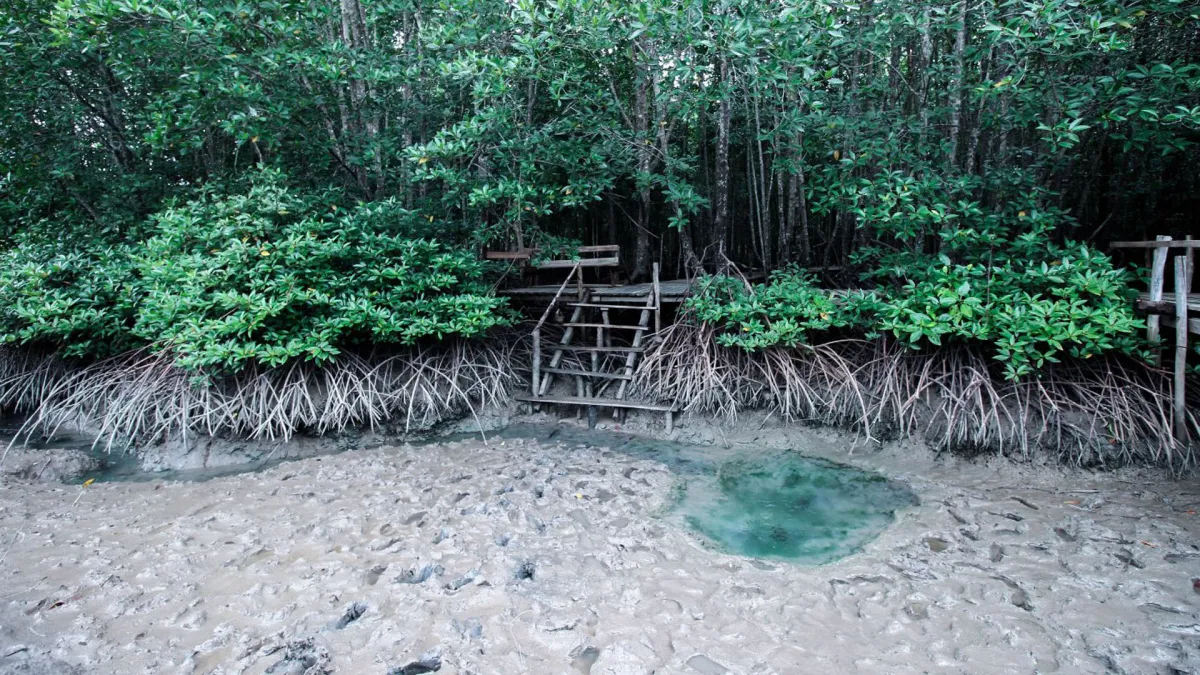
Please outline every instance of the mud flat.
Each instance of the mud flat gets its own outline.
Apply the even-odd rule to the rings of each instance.
[[[892,446],[849,454],[846,437],[797,431],[786,436],[728,438],[713,453],[748,456],[762,446],[784,446],[882,473],[907,484],[920,501],[901,510],[891,526],[852,555],[818,567],[740,557],[717,550],[670,509],[681,479],[678,466],[614,442],[518,438],[379,448],[289,462],[263,471],[196,482],[95,483],[87,488],[3,479],[0,496],[0,673],[213,673],[545,674],[726,673],[1159,673],[1200,671],[1200,484],[1145,469],[1097,473],[1046,466],[939,458],[918,447]]]

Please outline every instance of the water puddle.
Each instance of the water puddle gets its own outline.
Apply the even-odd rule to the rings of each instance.
[[[611,448],[613,451],[663,463],[681,480],[669,514],[703,536],[716,549],[743,556],[785,560],[818,566],[857,552],[894,522],[896,511],[917,503],[917,497],[907,486],[876,473],[791,452],[697,446],[609,432],[563,427],[518,425],[505,430],[500,437],[521,437]]]
[[[728,552],[751,557],[788,559],[811,564],[822,564],[853,554],[892,524],[896,510],[916,503],[916,497],[906,486],[878,475],[843,465],[788,453],[771,456],[732,459],[720,465],[714,474],[687,480],[674,506],[690,526]]]

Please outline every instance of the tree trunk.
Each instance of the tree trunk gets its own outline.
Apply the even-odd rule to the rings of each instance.
[[[955,37],[953,65],[954,69],[950,89],[950,99],[951,115],[950,126],[948,131],[950,143],[948,154],[948,163],[951,167],[956,166],[958,157],[958,148],[963,102],[962,92],[964,73],[964,56],[967,26],[967,0],[962,0],[959,5],[958,25]]]
[[[650,116],[649,103],[650,78],[646,68],[642,67],[638,72],[638,79],[635,92],[635,140],[637,147],[637,169],[641,177],[647,176],[651,168],[653,150],[648,129]],[[634,281],[640,281],[648,276],[650,269],[650,251],[649,226],[652,191],[648,182],[639,187],[639,208],[638,213],[634,265],[631,276]]]
[[[920,48],[921,52],[920,67],[918,83],[918,99],[916,103],[920,118],[920,139],[923,145],[927,138],[929,122],[929,102],[928,98],[929,84],[929,75],[932,64],[933,43],[931,33],[931,10],[927,5],[923,12],[920,26],[921,44]]]
[[[729,155],[731,113],[728,91],[728,59],[723,54],[719,60],[719,81],[721,89],[717,115],[717,144],[715,154],[714,204],[715,208],[712,239],[716,246],[715,261],[719,271],[723,271],[727,268],[729,261],[727,253],[727,235],[729,224],[729,182],[730,178]]]

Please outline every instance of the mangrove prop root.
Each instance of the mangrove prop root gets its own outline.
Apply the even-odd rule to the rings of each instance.
[[[979,350],[960,345],[919,352],[887,340],[844,340],[803,347],[749,352],[716,344],[712,327],[682,321],[668,328],[658,346],[648,354],[633,383],[633,396],[679,404],[687,412],[731,418],[744,409],[776,410],[786,421],[809,422],[852,428],[871,438],[920,438],[940,450],[974,453],[991,452],[1028,457],[1035,453],[1052,453],[1061,461],[1083,465],[1150,463],[1183,469],[1195,463],[1195,444],[1174,438],[1169,373],[1128,358],[1116,356],[1052,364],[1037,376],[1014,382],[1004,379],[998,366]],[[1195,437],[1200,437],[1200,423],[1192,405],[1187,422]]]

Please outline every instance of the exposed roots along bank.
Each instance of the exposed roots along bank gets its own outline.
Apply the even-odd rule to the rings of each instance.
[[[633,383],[635,395],[680,404],[686,411],[731,418],[740,410],[755,408],[774,410],[788,421],[807,421],[854,428],[872,437],[919,437],[941,450],[1029,455],[1037,451],[1055,453],[1063,461],[1084,464],[1143,462],[1184,467],[1195,461],[1194,446],[1174,439],[1170,374],[1120,356],[1051,365],[1040,376],[1010,383],[983,352],[962,345],[917,352],[887,340],[845,340],[796,349],[774,349],[751,353],[716,345],[712,328],[681,322],[670,327],[658,349],[648,354]],[[1188,408],[1188,424],[1195,438],[1200,434],[1194,401]]]
[[[155,440],[183,434],[230,435],[254,438],[286,439],[299,430],[321,433],[352,427],[402,423],[406,429],[422,427],[487,406],[506,404],[517,375],[514,371],[513,344],[460,341],[384,354],[362,356],[346,352],[328,365],[297,364],[282,368],[249,368],[231,376],[204,380],[175,366],[169,353],[132,352],[68,372],[59,362],[22,369],[16,354],[5,354],[0,404],[29,411],[27,430],[51,432],[63,426],[77,426],[97,435],[98,442],[109,446],[124,439]]]
[[[775,349],[752,353],[715,344],[712,328],[679,322],[670,328],[636,373],[630,396],[679,403],[686,411],[731,419],[744,409],[769,409],[789,421],[805,421],[855,429],[875,438],[920,437],[939,449],[962,452],[1051,453],[1065,461],[1083,464],[1146,462],[1184,467],[1195,463],[1195,447],[1174,439],[1169,373],[1120,357],[1055,364],[1038,377],[1009,383],[983,352],[962,346],[918,352],[885,340],[844,340],[795,349]],[[278,369],[250,368],[234,376],[198,381],[194,374],[175,367],[168,353],[133,352],[83,367],[73,366],[49,354],[16,349],[0,350],[0,406],[30,413],[26,430],[48,432],[70,425],[94,432],[101,443],[163,439],[184,433],[286,439],[298,431],[321,433],[353,427],[399,424],[416,429],[489,406],[505,406],[513,388],[526,386],[529,341],[507,336],[490,342],[460,341],[384,354],[344,354],[327,366],[300,364]],[[1197,401],[1191,401],[1187,422],[1195,437],[1200,437]]]

